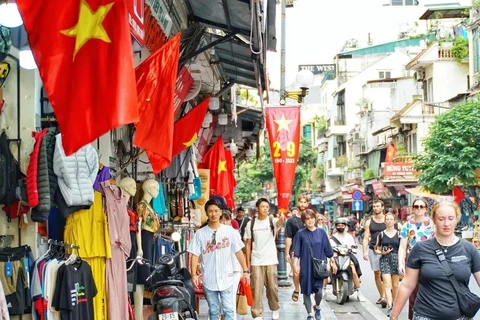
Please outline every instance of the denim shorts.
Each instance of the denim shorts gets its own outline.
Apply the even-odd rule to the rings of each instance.
[[[418,314],[418,313],[415,312],[414,311],[412,320],[431,320],[431,318],[426,317]],[[469,318],[465,316],[463,316],[461,317],[453,320],[470,320],[473,318]]]

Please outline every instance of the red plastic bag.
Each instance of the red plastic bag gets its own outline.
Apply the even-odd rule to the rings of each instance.
[[[252,306],[253,304],[253,297],[250,284],[249,285],[247,281],[245,278],[241,278],[240,283],[241,289],[246,297],[248,306]]]

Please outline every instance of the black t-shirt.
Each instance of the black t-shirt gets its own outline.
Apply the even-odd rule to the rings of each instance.
[[[414,309],[414,311],[420,315],[433,320],[438,320],[457,319],[461,317],[455,289],[449,280],[435,252],[434,245],[435,237],[427,240],[419,242],[413,247],[408,257],[407,267],[414,269],[419,269],[419,287]],[[447,248],[447,252],[444,253],[447,260],[452,270],[460,285],[468,288],[469,281],[472,274],[480,271],[480,254],[473,244],[461,239],[459,242]]]
[[[61,319],[70,320],[94,320],[93,298],[97,295],[97,289],[94,282],[91,269],[87,262],[82,261],[79,266],[69,265],[63,265],[59,268],[56,281],[54,297],[53,296],[52,305],[56,310],[60,311]]]
[[[392,252],[397,253],[399,248],[400,240],[398,230],[393,237],[389,237],[383,230],[378,236],[378,245],[381,247],[393,248]]]
[[[295,216],[291,216],[287,221],[286,223],[285,230],[285,237],[287,238],[291,238],[292,240],[292,245],[290,251],[291,252],[293,251],[293,247],[294,247],[293,243],[296,233],[300,230],[304,228],[304,224],[301,218],[299,218]]]
[[[235,218],[239,225],[239,230],[242,240],[243,240],[245,232],[245,227],[246,229],[247,223],[251,220],[248,216],[244,215],[242,219],[239,220]]]

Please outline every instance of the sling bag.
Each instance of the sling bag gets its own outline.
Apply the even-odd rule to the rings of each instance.
[[[322,280],[328,278],[329,274],[327,270],[327,263],[326,259],[318,259],[314,257],[313,252],[312,245],[309,238],[309,234],[306,235],[306,236],[308,240],[311,259],[312,261],[312,267],[313,277],[316,279]]]

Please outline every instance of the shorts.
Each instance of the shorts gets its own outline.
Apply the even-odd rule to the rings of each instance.
[[[382,274],[398,275],[399,274],[398,267],[398,254],[394,252],[389,253],[391,254],[386,255],[382,255],[380,258],[380,270]]]
[[[376,254],[373,249],[370,249],[369,247],[368,253],[368,257],[371,267],[372,271],[379,271],[380,269],[380,257],[381,255]]]

